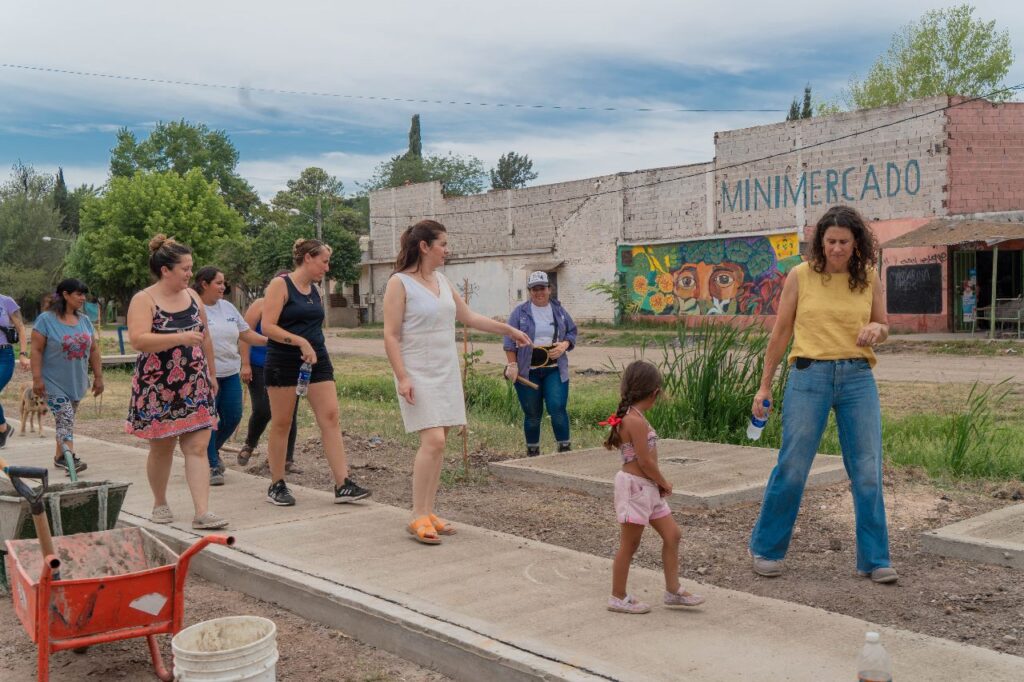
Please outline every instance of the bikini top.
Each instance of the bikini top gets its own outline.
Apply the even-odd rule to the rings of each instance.
[[[624,464],[631,462],[636,461],[637,456],[632,442],[623,442],[620,446],[620,453]],[[653,450],[656,446],[658,437],[654,429],[648,423],[649,429],[647,435],[647,443],[648,449]],[[630,405],[629,410],[632,410],[646,422],[646,420],[641,412]]]

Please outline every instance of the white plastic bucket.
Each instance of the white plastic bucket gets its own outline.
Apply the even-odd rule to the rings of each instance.
[[[171,642],[174,661],[174,681],[181,682],[275,682],[278,653],[276,643],[276,626],[273,621],[257,616],[232,616],[205,621],[186,628],[173,637]]]

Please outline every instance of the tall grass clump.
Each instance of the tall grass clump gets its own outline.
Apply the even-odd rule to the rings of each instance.
[[[1024,480],[1024,453],[1019,446],[1024,440],[1024,430],[1013,424],[998,424],[996,417],[996,411],[1010,392],[1003,381],[996,385],[982,386],[975,383],[961,409],[944,414],[916,414],[897,420],[883,420],[883,445],[886,457],[896,464],[919,466],[935,477],[1011,479]]]
[[[655,405],[650,414],[651,423],[663,436],[713,442],[743,443],[753,397],[759,388],[769,336],[762,326],[737,327],[705,320],[695,327],[677,326],[674,338],[660,341],[661,359],[656,362],[663,376],[666,398]],[[788,368],[784,365],[781,380],[776,385],[783,386]],[[776,408],[781,408],[781,394],[774,399]]]

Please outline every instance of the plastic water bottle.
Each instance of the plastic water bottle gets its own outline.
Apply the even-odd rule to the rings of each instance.
[[[880,642],[880,638],[878,632],[867,632],[865,638],[865,644],[858,658],[858,682],[893,682],[892,665],[890,657]]]
[[[307,394],[311,376],[312,365],[308,362],[304,362],[300,367],[298,377],[296,388],[296,394],[301,397]]]
[[[762,404],[766,411],[764,419],[760,419],[754,414],[752,414],[747,429],[746,435],[750,440],[755,441],[759,439],[764,428],[768,420],[768,411],[772,405],[770,399],[764,399]]]

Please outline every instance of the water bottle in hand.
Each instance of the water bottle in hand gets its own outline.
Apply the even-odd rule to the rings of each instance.
[[[879,640],[879,634],[875,632],[866,632],[865,644],[858,658],[858,682],[893,682],[891,659]]]
[[[300,397],[307,395],[311,376],[312,365],[308,362],[303,362],[299,370],[298,378],[296,388],[296,395]]]
[[[764,428],[768,420],[768,412],[772,402],[768,399],[764,399],[762,404],[765,409],[765,418],[759,419],[756,415],[752,414],[748,425],[746,434],[749,440],[755,441],[759,439]]]

